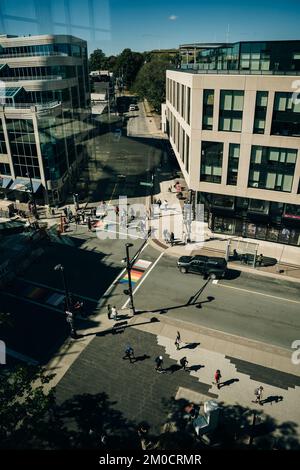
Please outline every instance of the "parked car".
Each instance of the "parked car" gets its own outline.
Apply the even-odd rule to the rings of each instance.
[[[130,104],[129,107],[129,111],[134,111],[138,109],[138,106],[135,104]]]
[[[194,256],[183,256],[178,259],[177,265],[181,273],[187,273],[189,272],[203,275],[205,279],[211,276],[215,276],[216,278],[220,278],[224,277],[227,269],[227,263],[224,258],[214,257],[210,257],[199,255]]]

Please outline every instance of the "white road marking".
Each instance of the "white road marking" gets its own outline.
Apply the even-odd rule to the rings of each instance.
[[[270,294],[267,294],[256,291],[250,290],[245,289],[227,285],[223,284],[218,284],[218,286],[222,287],[229,288],[252,294],[256,294],[259,295],[286,302],[287,301],[293,303],[300,304],[300,301],[298,301],[286,298],[274,296]]]
[[[121,277],[125,274],[126,270],[126,268],[124,268],[121,272],[115,279],[102,296],[97,305],[97,308],[101,307],[104,302],[105,301],[107,296],[112,289],[118,282]],[[142,249],[140,253],[142,253],[148,245],[148,241]]]
[[[156,260],[151,267],[143,277],[142,279],[134,290],[133,293],[134,296],[135,294],[140,287],[143,283],[150,273],[154,268],[164,254],[164,252],[162,252]],[[130,298],[129,298],[122,307],[122,309],[126,308],[126,307],[130,301]]]

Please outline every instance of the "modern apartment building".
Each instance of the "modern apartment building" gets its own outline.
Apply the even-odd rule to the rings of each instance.
[[[228,44],[198,44],[181,46],[181,68],[167,70],[166,103],[166,116],[169,138],[189,188],[193,191],[195,202],[204,203],[206,219],[212,231],[227,234],[247,237],[300,246],[300,41],[279,41],[255,42]]]
[[[42,203],[54,205],[64,200],[77,178],[80,163],[85,155],[85,142],[89,131],[90,107],[90,99],[86,41],[71,36],[57,35],[28,36],[24,37],[0,35],[0,195],[12,200],[27,201],[30,191],[34,191],[36,200]]]

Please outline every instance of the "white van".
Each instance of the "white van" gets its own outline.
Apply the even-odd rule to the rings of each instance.
[[[129,111],[135,111],[136,109],[136,105],[134,104],[130,104],[129,107]]]

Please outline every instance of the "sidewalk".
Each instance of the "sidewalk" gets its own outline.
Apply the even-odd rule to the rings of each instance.
[[[157,336],[157,344],[165,348],[165,354],[178,362],[182,356],[186,356],[191,368],[190,374],[198,380],[199,384],[207,384],[209,393],[217,394],[217,400],[228,405],[238,405],[261,410],[280,422],[292,421],[300,424],[300,367],[291,363],[291,352],[285,349],[214,330],[201,326],[192,325],[184,322],[159,315],[157,322],[139,325],[140,319],[134,316],[130,323],[134,328]],[[209,397],[192,391],[179,389],[180,397],[195,401],[201,401],[209,399]],[[265,405],[251,404],[254,397],[254,389],[263,384]],[[215,369],[220,369],[222,377],[221,382],[225,384],[218,390],[216,386],[212,384]],[[180,350],[176,350],[174,341],[179,328],[182,341]],[[143,318],[149,318],[155,315],[145,314]]]

